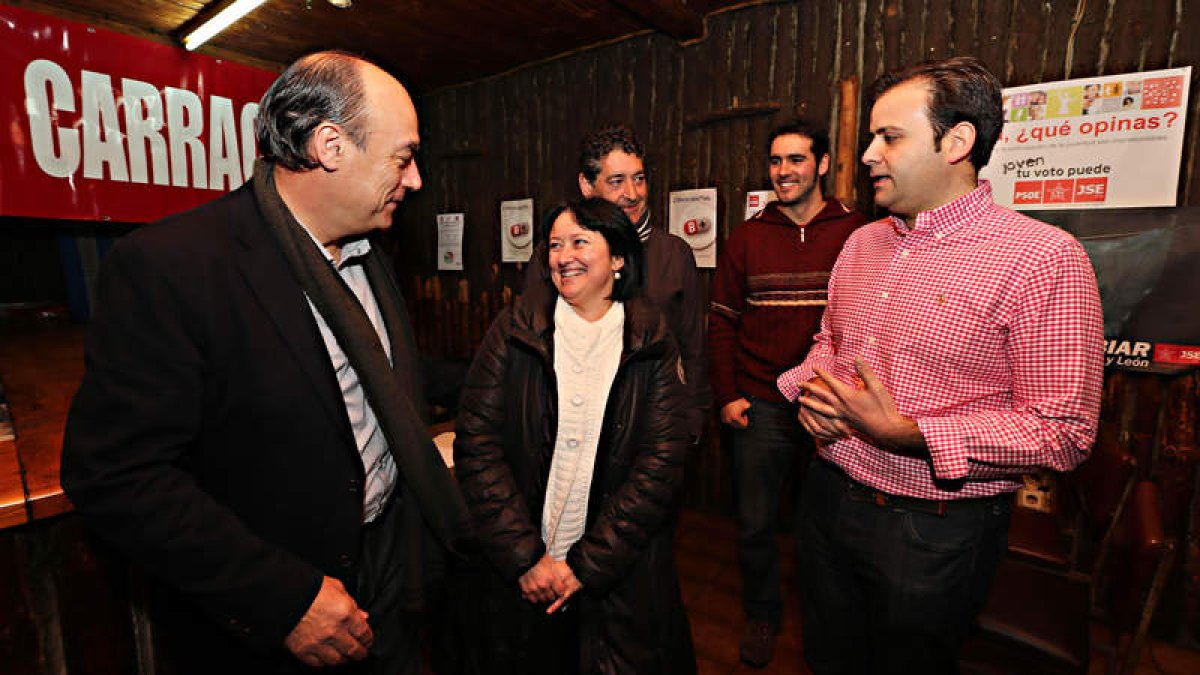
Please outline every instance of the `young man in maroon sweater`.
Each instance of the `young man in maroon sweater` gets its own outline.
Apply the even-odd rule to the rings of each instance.
[[[821,182],[829,167],[829,140],[825,131],[801,119],[776,129],[770,136],[769,174],[778,199],[734,230],[722,249],[713,285],[709,329],[712,389],[722,422],[731,428],[739,507],[739,555],[743,578],[743,604],[747,622],[740,646],[740,659],[753,666],[765,666],[771,658],[783,608],[775,525],[783,482],[800,454],[805,460],[813,442],[797,421],[796,410],[776,389],[777,376],[803,359],[811,344],[826,303],[828,278],[833,264],[849,234],[868,219],[832,198],[824,198]]]

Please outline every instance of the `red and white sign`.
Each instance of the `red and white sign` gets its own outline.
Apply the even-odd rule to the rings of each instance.
[[[1074,200],[1076,203],[1087,202],[1094,202],[1101,203],[1105,202],[1107,193],[1108,177],[1099,177],[1097,178],[1080,178],[1075,180],[1075,187]]]
[[[748,220],[761,210],[771,201],[777,199],[773,190],[758,190],[746,192],[746,200],[744,212],[744,219]]]
[[[1185,134],[1191,66],[1174,69],[1101,76],[1004,88],[1002,96],[1005,125],[988,164],[979,175],[991,181],[996,202],[1016,209],[1051,210],[1173,206],[1177,203],[1177,188]]]
[[[1017,205],[1026,204],[1041,204],[1044,200],[1044,181],[1017,181],[1014,185],[1013,203]]]
[[[1108,177],[1103,177],[1059,180],[1037,181],[1018,181],[1014,183],[1011,203],[1015,206],[1023,205],[1101,203],[1105,202],[1108,188]]]
[[[1200,366],[1200,346],[1161,344],[1154,345],[1153,361],[1177,365]]]
[[[9,6],[0,6],[0,117],[6,130],[4,143],[0,143],[0,215],[46,218],[146,222],[197,206],[241,185],[249,177],[257,151],[252,130],[259,99],[277,75],[269,71],[222,61],[177,48]]]

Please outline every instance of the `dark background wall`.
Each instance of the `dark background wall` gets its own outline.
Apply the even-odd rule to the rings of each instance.
[[[56,231],[57,223],[0,217],[0,268],[3,272],[3,281],[0,285],[0,303],[45,303],[62,302],[67,294],[66,285],[62,275]]]
[[[425,189],[410,198],[401,215],[402,270],[441,287],[443,295],[457,297],[464,280],[473,302],[487,294],[487,306],[507,288],[520,290],[520,276],[514,264],[500,265],[499,201],[533,196],[538,211],[576,194],[577,141],[589,130],[615,121],[634,127],[647,147],[654,215],[665,224],[668,190],[697,187],[718,187],[722,239],[740,220],[745,190],[767,188],[764,145],[770,128],[797,112],[827,124],[836,137],[837,116],[844,103],[860,113],[858,132],[834,142],[861,151],[865,135],[865,91],[883,71],[923,59],[972,54],[982,59],[1008,85],[1182,66],[1197,61],[1200,4],[1170,0],[1080,0],[1076,2],[951,0],[818,0],[810,2],[762,3],[709,17],[707,37],[686,45],[654,33],[567,56],[476,83],[437,91],[420,98]],[[466,213],[463,274],[435,273],[436,212]],[[1192,204],[1198,99],[1194,80],[1180,189],[1180,204]],[[468,355],[475,330],[459,326],[453,340],[429,346],[452,355]],[[858,161],[830,172],[852,171],[857,179],[857,205],[868,213],[872,209]],[[840,101],[840,81],[856,77],[863,95],[852,101]]]
[[[842,106],[858,112],[858,130],[833,142],[854,149],[855,161],[830,172],[854,172],[856,193],[844,196],[869,214],[873,208],[857,157],[865,143],[866,89],[883,71],[928,58],[970,54],[981,58],[1007,86],[1197,64],[1200,3],[1169,0],[1085,0],[1057,2],[1025,0],[816,0],[809,2],[759,3],[708,18],[706,37],[685,45],[654,33],[566,56],[476,83],[433,92],[420,98],[425,188],[410,198],[396,224],[400,275],[406,283],[421,347],[440,357],[468,359],[495,312],[522,287],[522,267],[500,263],[499,201],[533,196],[538,213],[557,201],[575,196],[577,143],[584,132],[615,121],[633,127],[646,142],[654,218],[665,226],[668,190],[716,186],[719,194],[720,240],[741,220],[745,190],[767,188],[764,145],[770,128],[797,112],[826,123],[835,137]],[[1196,412],[1200,375],[1171,377],[1110,373],[1106,382],[1104,417],[1138,456],[1140,470],[1163,484],[1171,532],[1180,537],[1182,554],[1160,615],[1165,631],[1190,644],[1200,644],[1200,510]],[[687,500],[696,507],[727,511],[732,503],[728,456],[714,427],[690,468]],[[465,212],[464,272],[435,272],[436,213]],[[1195,168],[1199,95],[1193,78],[1179,192],[1180,206],[1200,201]],[[841,101],[842,81],[854,77],[861,95]]]

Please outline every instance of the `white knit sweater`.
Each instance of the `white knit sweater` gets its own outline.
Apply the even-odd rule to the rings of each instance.
[[[587,322],[559,296],[554,312],[554,368],[557,380],[558,424],[554,450],[543,508],[542,536],[551,557],[562,561],[572,545],[582,537],[587,517],[587,505],[606,404],[619,362],[623,346],[624,309],[622,303],[615,301],[604,316],[594,322]]]

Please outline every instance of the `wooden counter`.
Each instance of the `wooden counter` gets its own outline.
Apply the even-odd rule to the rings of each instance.
[[[0,529],[11,527],[25,523],[28,519],[27,501],[15,442],[10,440],[0,441]]]
[[[83,375],[82,347],[84,328],[59,319],[0,322],[0,375],[16,434],[15,440],[0,441],[0,529],[65,513],[72,508],[59,483],[59,467],[64,426],[70,402]]]

